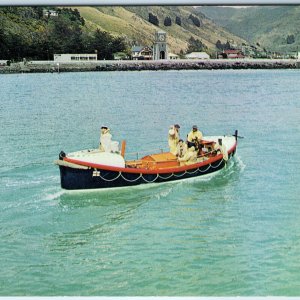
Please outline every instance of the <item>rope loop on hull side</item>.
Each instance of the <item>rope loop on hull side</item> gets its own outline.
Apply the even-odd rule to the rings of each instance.
[[[172,173],[171,174],[171,175],[167,177],[164,177],[160,175],[159,174],[159,178],[166,180],[170,179],[170,178],[176,174]]]
[[[217,166],[214,166],[211,164],[208,165],[207,169],[201,171],[201,167],[196,168],[194,171],[190,172],[189,173],[186,169],[182,174],[179,175],[172,172],[169,176],[165,177],[161,176],[158,172],[156,175],[154,179],[153,180],[149,180],[144,177],[142,173],[140,173],[138,177],[134,179],[129,179],[124,176],[121,171],[119,172],[118,173],[116,177],[112,179],[107,179],[102,176],[100,171],[99,170],[99,175],[97,177],[101,178],[103,181],[110,182],[117,180],[120,177],[127,182],[133,183],[138,181],[138,180],[142,178],[142,180],[146,183],[153,183],[159,178],[163,180],[168,180],[172,178],[172,177],[177,178],[183,177],[187,174],[189,175],[193,175],[199,172],[199,173],[203,173],[207,172],[210,168],[215,169],[219,168],[223,162],[225,160],[222,158]]]
[[[207,169],[203,171],[199,168],[199,171],[202,173],[204,173],[208,171],[211,166],[212,165],[208,165]]]
[[[211,163],[210,166],[211,167],[214,169],[218,168],[220,166],[224,159],[222,159],[218,165],[214,167]],[[226,161],[225,162],[226,164]]]
[[[121,174],[121,176],[125,181],[130,182],[135,182],[141,178],[142,177],[142,173],[141,172],[137,178],[132,180],[125,178],[123,174]]]
[[[199,170],[199,166],[195,171],[191,172],[186,171],[185,170],[186,174],[192,175],[198,172]]]
[[[175,177],[179,178],[184,176],[186,173],[186,171],[184,171],[184,173],[180,175],[174,174],[173,173],[174,177]]]
[[[159,176],[159,174],[157,174],[155,178],[152,180],[147,181],[149,180],[147,180],[143,177],[142,177],[145,182],[148,183],[152,183],[156,181]]]
[[[100,172],[99,176],[103,181],[110,182],[117,180],[122,174],[120,171],[117,176],[115,178],[111,179],[105,179],[103,176],[102,177]]]

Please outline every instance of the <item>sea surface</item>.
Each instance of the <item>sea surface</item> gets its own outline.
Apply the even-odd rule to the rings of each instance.
[[[267,296],[300,296],[300,70],[209,70],[199,71],[108,72],[0,75],[0,122],[1,126],[0,197],[0,296]],[[205,135],[233,134],[236,128],[244,138],[239,140],[237,155],[224,170],[213,176],[188,181],[96,192],[66,192],[60,188],[59,169],[53,163],[61,150],[68,152],[98,147],[101,125],[108,125],[115,141],[127,140],[127,153],[167,148],[167,134],[169,125],[180,123],[181,137],[185,137],[195,123]]]

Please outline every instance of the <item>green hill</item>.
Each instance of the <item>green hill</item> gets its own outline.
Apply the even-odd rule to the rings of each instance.
[[[169,51],[175,53],[185,53],[192,42],[199,46],[203,45],[204,50],[215,55],[217,41],[238,45],[251,43],[271,51],[288,52],[297,51],[300,45],[300,6],[263,6],[249,7],[238,9],[230,7],[201,7],[195,8],[191,6],[129,6],[115,7],[104,7],[0,7],[0,59],[9,59],[20,60],[24,57],[31,59],[51,59],[54,53],[88,53],[97,51],[99,59],[111,59],[114,52],[123,51],[130,52],[130,48],[134,45],[140,45],[153,46],[155,31],[160,29],[167,32]],[[59,15],[55,17],[45,17],[43,9],[53,9],[58,11]],[[148,18],[151,13],[151,20]]]
[[[52,59],[54,53],[89,53],[97,51],[99,59],[111,59],[114,52],[125,51],[130,52],[130,48],[134,45],[153,46],[155,31],[160,29],[167,32],[167,42],[169,46],[169,51],[177,54],[186,52],[188,47],[192,45],[189,49],[202,49],[213,55],[216,53],[216,44],[218,40],[225,44],[228,40],[237,44],[243,44],[244,40],[234,35],[207,18],[203,14],[192,7],[162,6],[114,7],[0,7],[0,59],[22,60],[23,58],[43,60]],[[48,16],[45,12],[53,10],[56,15]],[[153,17],[150,21],[149,14]]]
[[[99,59],[111,59],[114,52],[122,51],[126,50],[126,43],[122,38],[113,36],[107,32],[99,31],[96,27],[90,28],[80,14],[78,10],[72,8],[36,7],[0,7],[0,59],[7,59],[16,61],[20,61],[24,58],[32,60],[44,60],[53,59],[53,53],[93,53],[97,51]],[[47,12],[54,11],[55,16],[49,16]]]
[[[198,11],[204,14],[219,25],[223,27],[234,34],[239,36],[253,43],[258,43],[263,47],[271,51],[282,51],[280,52],[296,51],[300,44],[300,6],[258,6],[256,7],[249,7],[238,9],[230,7],[201,7],[197,8]]]
[[[225,43],[228,39],[238,44],[245,42],[244,40],[230,33],[226,30],[217,25],[192,7],[172,6],[173,7],[163,6],[140,6],[138,7],[77,7],[81,15],[86,21],[86,26],[93,28],[98,27],[115,35],[120,35],[125,38],[129,45],[140,44],[151,46],[154,41],[154,34],[156,30],[161,29],[167,32],[168,36],[168,43],[171,52],[178,53],[181,51],[185,52],[188,46],[188,42],[191,37],[201,40],[210,50],[211,53],[215,52],[215,45],[218,40]],[[158,27],[149,22],[149,12],[157,16],[159,23]],[[199,19],[200,23],[199,27],[194,24],[189,15],[192,15]],[[165,26],[164,21],[166,17],[170,17],[172,23],[171,26]],[[176,17],[180,18],[181,26],[175,23]]]

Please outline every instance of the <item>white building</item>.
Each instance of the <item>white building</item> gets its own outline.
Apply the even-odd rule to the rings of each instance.
[[[74,63],[78,62],[97,61],[97,54],[54,54],[54,61],[57,62],[70,62]]]
[[[129,57],[126,53],[122,52],[115,52],[117,53],[113,53],[113,56],[114,60],[128,60],[129,58]]]
[[[208,59],[211,57],[205,52],[193,52],[188,54],[187,54],[184,56],[188,59]]]
[[[168,53],[168,59],[173,60],[175,60],[179,58],[180,57],[176,54],[172,53]]]
[[[46,17],[56,17],[58,16],[58,12],[54,10],[49,10],[43,9],[43,15]]]
[[[133,46],[131,50],[131,55],[133,60],[151,60],[152,58],[152,54],[153,52],[151,48],[147,46]]]
[[[0,67],[8,66],[9,64],[9,60],[0,60]]]

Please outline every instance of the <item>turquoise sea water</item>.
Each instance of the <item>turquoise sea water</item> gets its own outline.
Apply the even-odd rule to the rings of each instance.
[[[300,99],[299,70],[245,70],[241,71],[181,71],[37,74],[0,75],[0,120],[1,124],[0,201],[0,292],[0,296],[27,295],[50,296],[54,295],[81,296],[156,296],[160,295],[179,296],[300,296],[300,170]],[[100,125],[106,124],[111,127],[114,140],[127,140],[127,152],[167,147],[167,132],[170,124],[181,124],[181,136],[185,137],[193,124],[197,124],[205,135],[232,134],[236,128],[245,139],[240,140],[236,159],[218,174],[204,179],[105,192],[68,193],[61,190],[58,168],[53,163],[61,150],[69,152],[98,146]]]

